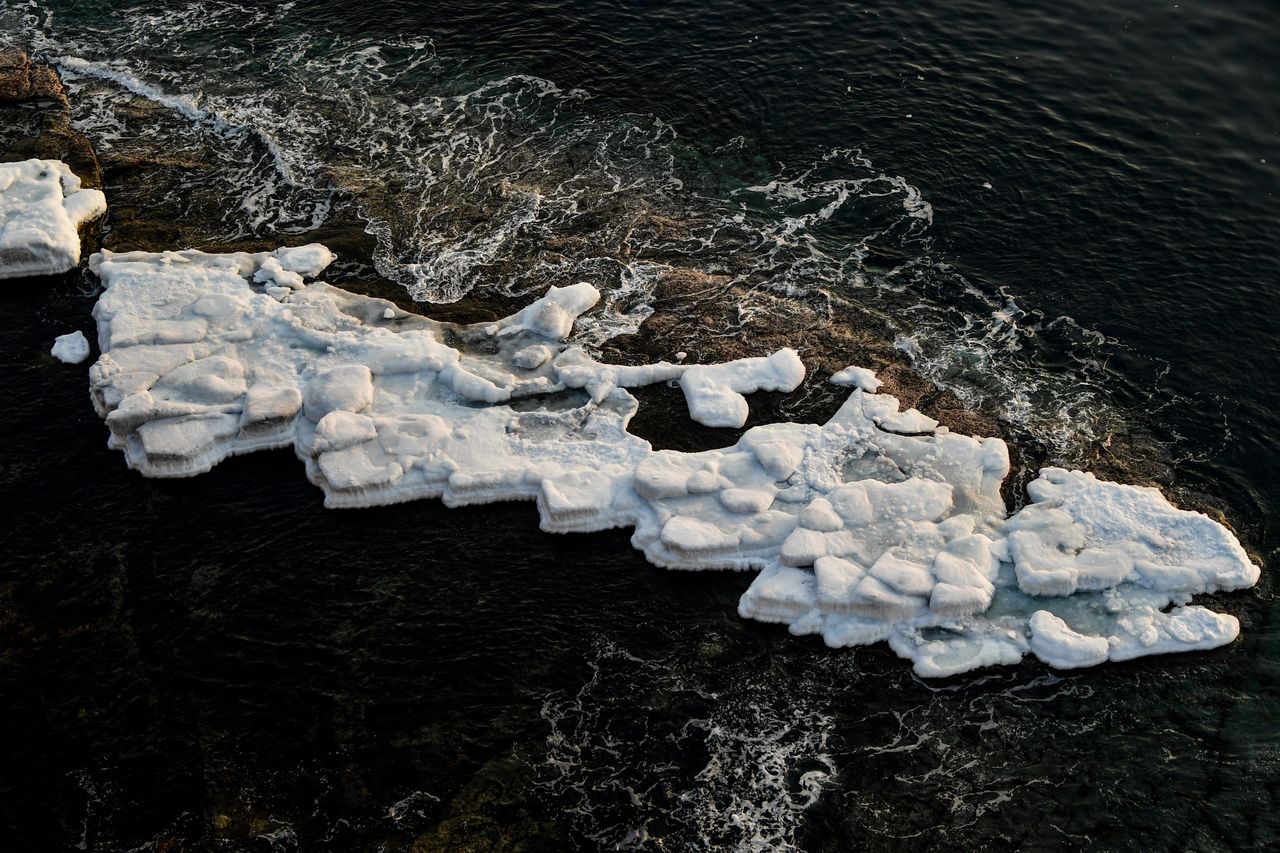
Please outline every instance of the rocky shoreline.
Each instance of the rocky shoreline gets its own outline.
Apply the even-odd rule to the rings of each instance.
[[[709,272],[691,265],[685,241],[702,223],[696,211],[678,215],[640,208],[625,201],[609,212],[617,218],[617,245],[612,251],[578,237],[554,237],[521,249],[526,256],[610,258],[621,264],[638,260],[662,268],[651,296],[652,312],[635,332],[607,339],[598,350],[606,362],[638,364],[674,356],[673,345],[685,348],[692,362],[713,363],[772,352],[786,345],[797,350],[809,371],[802,387],[792,394],[756,393],[747,427],[785,418],[822,422],[839,407],[842,397],[826,378],[851,363],[874,369],[888,393],[957,432],[1003,438],[1009,445],[1014,468],[1002,491],[1014,508],[1023,502],[1025,485],[1044,464],[1068,461],[1116,482],[1174,490],[1180,504],[1226,522],[1220,499],[1175,482],[1172,459],[1160,441],[1141,430],[1117,429],[1087,446],[1081,459],[1056,460],[1045,445],[1003,422],[994,401],[986,400],[974,408],[912,367],[908,355],[893,346],[895,332],[886,318],[871,308],[825,293],[805,297],[777,295],[735,282],[725,271]],[[253,237],[225,238],[223,198],[198,192],[218,165],[198,151],[173,152],[145,146],[98,152],[91,140],[72,125],[73,106],[57,70],[33,59],[21,48],[0,49],[0,162],[37,158],[64,160],[88,187],[107,191],[111,210],[105,217],[86,223],[82,231],[82,259],[101,247],[114,251],[162,251],[189,247],[212,251],[268,251],[278,246],[320,242],[340,256],[332,270],[344,289],[393,301],[402,309],[454,324],[487,321],[510,315],[530,299],[479,288],[455,302],[431,304],[425,313],[400,284],[379,273],[373,261],[379,244],[361,213],[362,198],[342,189],[341,175],[335,175],[335,198],[325,222],[311,230],[265,231]],[[744,430],[707,429],[690,421],[677,439],[663,425],[684,414],[678,390],[656,387],[637,390],[642,403],[633,431],[658,445],[687,451],[731,444]],[[140,122],[164,107],[135,95],[129,106]],[[521,257],[492,271],[505,275],[528,257]],[[741,316],[738,306],[749,299],[758,309]]]
[[[0,51],[0,162],[20,161],[29,159],[58,160],[65,162],[80,179],[82,187],[103,190],[103,176],[93,145],[86,136],[73,128],[71,106],[64,86],[56,70],[46,65],[34,63],[25,51],[9,48]],[[81,225],[81,258],[85,259],[101,245],[100,237],[105,217],[99,217]]]

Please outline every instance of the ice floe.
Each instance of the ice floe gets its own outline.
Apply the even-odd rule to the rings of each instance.
[[[74,364],[82,362],[90,356],[90,344],[82,332],[78,331],[58,336],[50,352],[53,357],[65,363]]]
[[[741,616],[788,625],[794,634],[819,634],[832,648],[885,641],[923,676],[945,676],[988,665],[1014,663],[1029,654],[1060,668],[1224,645],[1239,633],[1237,619],[1189,604],[1192,595],[1249,587],[1260,573],[1228,530],[1201,514],[1176,509],[1154,490],[1103,482],[1086,473],[1047,467],[1029,487],[1030,504],[1009,519],[999,489],[1011,466],[1004,441],[956,434],[882,393],[872,373],[854,368],[836,375],[854,390],[827,424],[777,423],[751,428],[731,447],[697,453],[658,450],[626,430],[638,402],[626,389],[666,380],[680,383],[693,418],[712,425],[742,426],[747,416],[746,394],[759,389],[790,390],[802,381],[805,368],[791,349],[719,365],[604,364],[570,341],[574,322],[600,298],[588,283],[556,288],[507,319],[468,326],[437,322],[313,280],[333,257],[320,245],[263,253],[100,253],[90,263],[106,287],[95,308],[101,356],[90,372],[92,400],[130,466],[154,477],[194,476],[231,454],[291,445],[331,507],[367,506],[439,496],[448,506],[522,498],[535,500],[544,530],[562,532],[634,527],[632,542],[653,564],[676,569],[739,569],[759,572],[739,602]]]
[[[106,212],[106,203],[100,190],[81,188],[81,181],[66,164],[59,161],[33,159],[14,163],[0,163],[0,279],[65,273],[80,263],[80,226]]]

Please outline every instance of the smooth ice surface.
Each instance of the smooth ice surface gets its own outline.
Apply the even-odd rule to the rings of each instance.
[[[795,388],[805,371],[794,350],[717,365],[608,365],[569,342],[574,323],[600,296],[588,283],[553,289],[518,313],[494,323],[458,327],[404,312],[389,302],[310,282],[333,257],[321,246],[254,254],[102,253],[90,261],[106,287],[95,309],[102,355],[90,371],[92,398],[129,465],[152,477],[200,474],[230,454],[292,445],[331,507],[375,505],[438,496],[448,505],[526,498],[535,500],[544,530],[564,532],[631,526],[633,544],[657,565],[680,569],[738,569],[758,572],[738,605],[742,617],[787,624],[795,634],[819,634],[833,648],[886,641],[923,676],[944,676],[1033,655],[1063,668],[1226,644],[1239,633],[1236,619],[1188,604],[1193,594],[1245,588],[1259,575],[1232,533],[1203,515],[1175,509],[1157,491],[1103,482],[1088,474],[1047,467],[1029,487],[1030,505],[1008,520],[999,490],[1010,466],[1004,442],[955,434],[891,396],[871,393],[873,375],[844,372],[855,390],[827,424],[776,423],[752,428],[732,447],[696,453],[657,450],[625,429],[638,404],[628,387],[679,380],[694,418],[712,424],[742,424],[751,390]]]
[[[106,202],[102,191],[81,188],[81,181],[64,162],[33,159],[14,163],[0,163],[0,279],[64,273],[76,267],[80,260],[80,240],[78,229],[84,223],[106,212]]]
[[[82,332],[78,331],[58,336],[50,352],[53,357],[65,363],[81,363],[90,356],[90,344]]]

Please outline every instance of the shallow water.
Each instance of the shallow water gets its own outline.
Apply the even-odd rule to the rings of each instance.
[[[917,366],[967,399],[997,407],[1013,434],[1066,462],[1084,462],[1108,431],[1151,436],[1174,463],[1164,485],[1185,499],[1221,509],[1265,567],[1260,588],[1216,601],[1242,618],[1244,637],[1229,649],[1056,675],[1037,664],[924,683],[883,647],[837,652],[734,615],[746,576],[653,570],[618,533],[564,537],[539,534],[531,506],[444,509],[436,502],[329,513],[289,452],[233,459],[193,481],[146,481],[123,468],[85,394],[83,370],[46,357],[54,335],[91,325],[92,281],[5,288],[1,381],[18,447],[0,469],[10,513],[0,541],[5,715],[0,811],[19,849],[449,849],[457,846],[868,849],[967,849],[1004,846],[1264,850],[1277,839],[1279,671],[1271,576],[1280,506],[1277,204],[1280,36],[1269,4],[1131,5],[1126,15],[1063,2],[1013,10],[970,1],[921,9],[880,3],[804,12],[763,4],[493,5],[472,13],[445,4],[328,2],[289,5],[0,3],[5,32],[64,70],[80,126],[104,152],[196,151],[215,160],[184,193],[158,200],[140,185],[107,186],[113,205],[156,205],[177,221],[201,205],[192,243],[302,234],[329,215],[339,190],[354,196],[377,239],[377,269],[419,298],[454,299],[470,288],[524,294],[585,277],[610,292],[610,309],[584,335],[597,344],[643,320],[656,274],[673,258],[752,288],[868,304],[885,313]],[[674,235],[622,227],[644,213],[684,222]],[[555,259],[538,247],[576,240]]]

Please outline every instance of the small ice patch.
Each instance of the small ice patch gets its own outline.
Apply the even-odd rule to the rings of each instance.
[[[65,363],[74,364],[82,362],[90,356],[90,347],[88,341],[82,332],[78,331],[58,336],[50,352],[53,357]]]
[[[600,294],[592,285],[582,282],[567,287],[552,287],[543,297],[521,311],[486,328],[489,335],[506,336],[522,331],[529,331],[554,340],[563,340],[568,337],[577,318],[598,303]]]
[[[727,364],[690,366],[682,375],[680,383],[686,397],[691,418],[707,426],[740,428],[745,424],[748,414],[748,405],[743,395],[761,390],[778,391],[792,391],[804,380],[805,368],[794,350],[785,348],[768,357],[741,359]]]
[[[1106,637],[1085,635],[1075,631],[1062,619],[1045,610],[1040,610],[1033,613],[1028,622],[1031,650],[1043,661],[1056,668],[1064,669],[1093,666],[1108,659],[1109,645]]]
[[[830,380],[831,384],[848,387],[856,387],[868,393],[876,393],[883,384],[876,376],[874,372],[866,368],[855,366],[849,366],[831,376]]]
[[[277,249],[271,254],[281,268],[307,278],[315,278],[336,260],[336,255],[326,246],[316,243],[295,247],[283,247]]]
[[[61,161],[31,159],[23,162],[0,164],[0,279],[33,276],[60,274],[75,268],[80,263],[80,226],[106,212],[105,196],[97,189],[82,189],[80,179]]]
[[[906,435],[914,435],[932,433],[938,428],[939,422],[912,408],[904,412],[893,414],[878,421],[878,426],[885,431]]]

